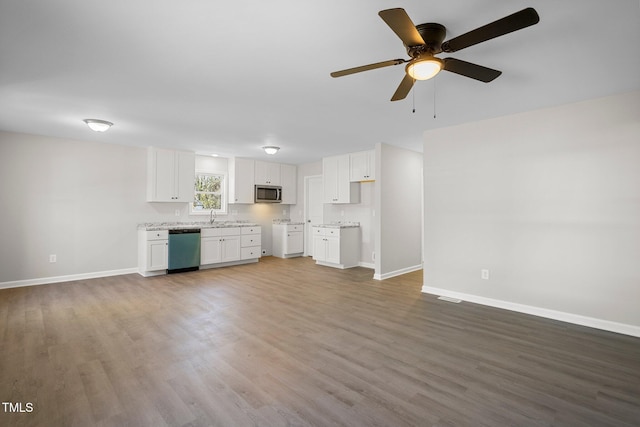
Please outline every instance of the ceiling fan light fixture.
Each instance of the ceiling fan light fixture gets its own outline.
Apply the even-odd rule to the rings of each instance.
[[[264,146],[262,147],[266,154],[273,155],[277,153],[279,151],[280,147],[274,146]]]
[[[104,132],[108,130],[114,124],[108,121],[96,119],[85,119],[83,120],[91,130],[98,132]]]
[[[412,61],[407,65],[406,70],[407,74],[416,80],[427,80],[432,78],[440,72],[444,68],[444,63],[441,59],[431,56],[427,57],[419,58]]]

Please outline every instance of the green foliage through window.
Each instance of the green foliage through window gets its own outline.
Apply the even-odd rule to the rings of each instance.
[[[224,184],[224,175],[219,174],[201,173],[197,173],[195,179],[195,194],[192,209],[195,212],[200,212],[213,210],[220,211],[224,208],[223,192]]]

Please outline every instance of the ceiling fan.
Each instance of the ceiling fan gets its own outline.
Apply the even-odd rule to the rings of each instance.
[[[332,77],[339,77],[379,68],[407,63],[404,77],[391,99],[393,101],[404,99],[413,87],[415,80],[427,80],[439,73],[442,69],[487,83],[502,75],[500,71],[450,57],[442,59],[436,57],[435,54],[455,52],[474,45],[530,26],[539,22],[539,16],[534,8],[527,8],[456,37],[447,41],[443,42],[446,35],[446,29],[443,25],[436,23],[426,23],[415,26],[403,8],[395,8],[380,11],[379,15],[402,41],[411,59],[395,59],[347,69],[330,73]]]

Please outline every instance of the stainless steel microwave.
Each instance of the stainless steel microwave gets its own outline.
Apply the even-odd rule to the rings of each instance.
[[[255,199],[254,199],[256,203],[282,203],[282,186],[255,185]]]

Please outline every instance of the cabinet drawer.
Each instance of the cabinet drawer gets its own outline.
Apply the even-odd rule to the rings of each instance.
[[[316,227],[314,227],[313,230],[313,235],[316,236],[340,236],[340,228],[317,227]]]
[[[304,227],[304,225],[300,224],[290,224],[286,226],[286,231],[289,232],[303,231]]]
[[[261,227],[257,226],[258,227],[242,227],[241,230],[241,234],[243,235],[260,234],[261,232]]]
[[[261,256],[261,248],[257,246],[255,247],[247,247],[241,248],[241,259],[244,260],[249,259],[260,258]]]
[[[145,233],[145,237],[147,241],[158,240],[168,240],[168,230],[158,230],[154,231],[146,231]]]
[[[221,234],[219,235],[224,236],[239,236],[241,233],[241,228],[237,227],[232,227],[228,228],[221,228],[219,229]]]
[[[211,237],[215,237],[220,236],[220,228],[202,228],[201,231],[201,238]]]
[[[241,247],[261,246],[261,235],[259,234],[254,234],[252,235],[245,235],[241,236]]]
[[[325,236],[340,236],[340,229],[338,228],[325,228]]]
[[[313,227],[313,233],[311,233],[315,236],[324,236],[325,234],[325,230],[327,229],[320,227]]]
[[[208,237],[227,236],[240,235],[240,228],[236,227],[232,227],[228,228],[222,227],[224,228],[205,228],[201,229],[201,237]]]

